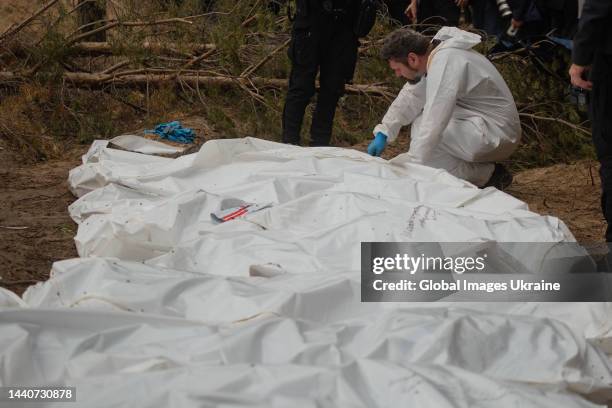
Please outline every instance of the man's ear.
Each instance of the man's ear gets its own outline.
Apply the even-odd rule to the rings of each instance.
[[[416,54],[411,52],[410,52],[407,57],[407,61],[409,68],[411,68],[417,65],[418,65],[418,58]]]

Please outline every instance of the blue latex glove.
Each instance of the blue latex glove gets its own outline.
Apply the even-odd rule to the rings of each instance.
[[[387,142],[387,136],[381,132],[377,132],[373,141],[368,145],[367,153],[373,156],[378,156],[382,153],[386,146]]]
[[[171,122],[158,124],[154,130],[145,130],[145,133],[152,133],[158,135],[160,138],[169,140],[174,142],[185,143],[193,143],[195,135],[192,129],[188,128],[183,128],[179,121],[173,121]]]

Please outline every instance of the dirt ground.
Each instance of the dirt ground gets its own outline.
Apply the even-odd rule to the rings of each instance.
[[[521,172],[515,175],[514,182],[506,192],[528,203],[531,210],[538,213],[555,216],[563,220],[573,233],[579,242],[594,243],[603,241],[606,225],[601,213],[599,187],[598,163],[594,161],[584,161],[568,165],[562,164],[544,168],[533,169]]]
[[[18,155],[12,152],[4,141],[0,140],[0,246],[0,285],[20,294],[30,285],[48,278],[51,265],[55,261],[78,256],[73,239],[76,233],[76,225],[69,217],[67,208],[75,199],[68,189],[67,180],[69,170],[80,164],[80,156],[88,149],[86,145],[66,150],[64,159],[34,164],[24,164]],[[559,217],[566,223],[579,241],[593,243],[601,240],[605,227],[599,207],[599,181],[597,173],[597,163],[585,161],[569,165],[562,164],[544,168],[532,169],[515,174],[515,180],[508,193],[528,203],[530,210]],[[399,144],[385,152],[384,157],[389,158],[405,150],[407,141],[401,139]],[[353,147],[359,150],[365,150],[365,143]]]
[[[67,206],[75,200],[68,189],[67,182],[68,171],[79,164],[79,151],[71,152],[65,160],[29,165],[21,164],[18,156],[10,152],[0,139],[0,161],[2,165],[0,169],[0,285],[14,291],[19,294],[28,286],[38,281],[48,279],[51,264],[55,261],[78,256],[72,239],[76,233],[76,224],[68,217]]]

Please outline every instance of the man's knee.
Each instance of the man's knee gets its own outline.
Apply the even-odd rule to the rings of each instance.
[[[299,100],[306,101],[310,100],[313,96],[315,92],[315,86],[314,79],[310,80],[310,79],[297,78],[299,79],[293,79],[290,81],[289,88],[287,94],[287,100]]]
[[[345,89],[345,85],[344,82],[337,81],[335,82],[325,84],[321,83],[319,91],[318,99],[319,103],[327,103],[332,104],[335,108],[337,102],[344,93]]]

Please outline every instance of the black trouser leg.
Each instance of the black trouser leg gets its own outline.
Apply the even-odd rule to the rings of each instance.
[[[321,64],[320,82],[320,86],[315,109],[313,116],[310,133],[311,138],[310,142],[310,146],[328,146],[331,139],[333,125],[333,121],[338,101],[342,94],[344,89],[344,77],[333,71],[333,65],[338,65],[333,61],[327,61]]]
[[[483,30],[490,35],[498,36],[502,33],[503,29],[501,25],[499,14],[495,0],[473,0],[469,3],[472,11],[472,15],[474,27],[478,29]]]
[[[289,83],[289,87],[286,98],[283,113],[283,130],[282,139],[284,143],[299,144],[300,140],[300,133],[305,110],[315,92],[315,86],[316,68],[299,66],[292,67]]]
[[[282,139],[283,143],[299,144],[300,140],[300,134],[304,113],[307,106],[315,92],[315,82],[318,66],[318,52],[316,40],[313,33],[308,29],[302,29],[300,30],[294,30],[292,36],[292,42],[289,49],[289,56],[292,62],[292,67],[289,80],[289,84],[284,107],[282,124],[283,126]]]
[[[607,242],[612,242],[612,129],[612,95],[612,81],[608,75],[612,70],[612,55],[603,55],[601,54],[596,56],[593,66],[591,76],[593,84],[590,106],[592,121],[592,130],[593,140],[600,165],[600,172],[602,191],[601,203],[602,207],[602,211],[608,225],[605,237]]]
[[[320,88],[311,127],[311,146],[328,146],[331,138],[334,118],[339,98],[343,95],[345,85],[352,77],[356,63],[358,42],[351,27],[335,27],[335,29],[329,44],[322,44],[326,49],[321,51],[322,57],[320,63]]]

